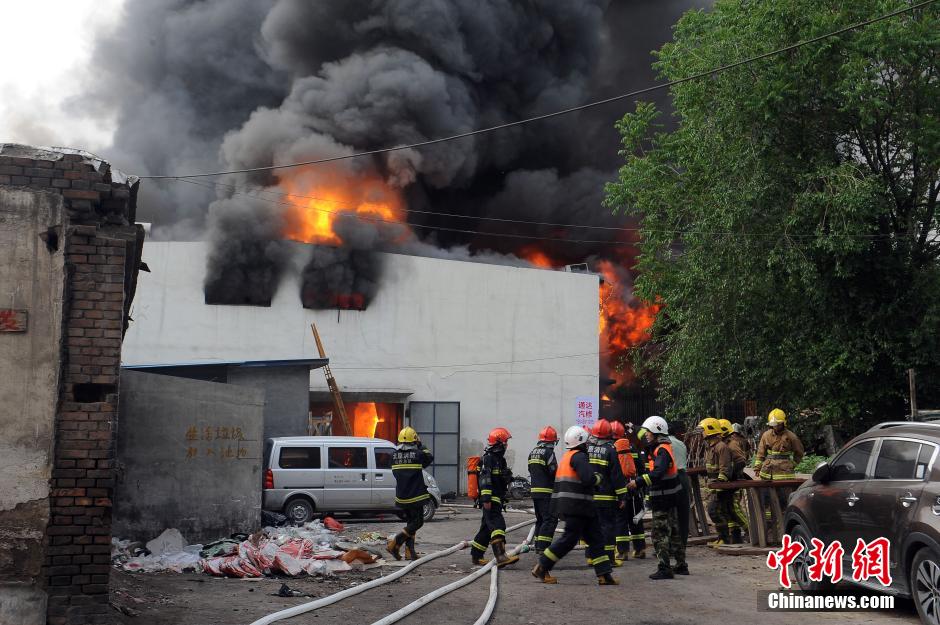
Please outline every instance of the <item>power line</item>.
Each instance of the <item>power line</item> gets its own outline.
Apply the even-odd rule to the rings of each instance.
[[[626,241],[575,239],[506,233],[490,232],[414,223],[415,222],[387,220],[379,217],[367,216],[352,212],[336,211],[319,208],[312,208],[314,210],[331,214],[341,218],[354,218],[367,223],[382,223],[441,231],[507,238],[525,239],[590,244],[619,245],[627,246],[635,243]],[[297,206],[289,202],[280,201],[256,196],[246,192],[233,192],[234,194],[249,197],[274,204],[295,207]],[[212,188],[208,185],[184,178],[176,178],[180,181],[207,188]]]
[[[591,240],[481,231],[423,224],[405,221],[397,221],[345,211],[337,211],[316,207],[300,207],[330,214],[344,218],[352,218],[371,223],[386,223],[394,225],[404,225],[412,227],[484,236],[591,244],[620,245],[635,245],[635,242],[611,240]],[[694,236],[738,237],[808,239],[825,237],[832,238],[867,239],[875,240],[884,238],[891,239],[915,238],[914,236],[897,233],[893,234],[805,234],[781,232],[777,233],[766,233],[723,231],[667,230],[656,230],[639,227],[633,228],[620,228],[616,230],[654,233],[659,234]],[[260,197],[254,193],[261,192],[233,191],[233,195],[251,197],[268,203],[298,208],[294,203]],[[180,177],[172,179],[209,189],[216,183],[204,183]],[[538,225],[550,225],[546,223],[504,219],[500,221]],[[283,193],[288,197],[307,197]],[[345,205],[352,209],[357,208],[352,205]]]
[[[402,212],[439,216],[490,221],[508,223],[514,223],[552,227],[575,228],[595,229],[615,231],[640,231],[639,227],[622,227],[580,224],[568,224],[493,217],[468,215],[407,208],[402,208]],[[332,203],[337,206],[354,209],[358,206],[345,201],[273,190],[267,189],[256,189],[251,193],[274,195],[289,198],[299,198]],[[209,181],[209,183],[218,187],[232,190],[236,193],[247,193],[247,191],[240,191],[238,186],[219,182]],[[163,179],[184,182],[194,182],[184,177],[172,177]],[[316,210],[322,209],[312,207]],[[208,186],[204,184],[200,186]]]
[[[242,169],[190,174],[164,175],[142,175],[137,177],[143,179],[189,178],[205,177],[276,170],[338,161],[408,149],[413,149],[497,131],[580,111],[663,89],[702,78],[709,77],[725,71],[793,50],[911,12],[934,3],[937,0],[925,0],[917,4],[901,9],[787,46],[689,76],[634,91],[545,114],[452,135],[404,145],[382,148],[339,156],[285,164]]]

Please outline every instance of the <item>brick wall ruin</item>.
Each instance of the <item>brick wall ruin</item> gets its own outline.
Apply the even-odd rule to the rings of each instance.
[[[25,310],[25,317],[47,322],[48,332],[41,325],[0,334],[0,359],[18,358],[44,364],[50,372],[32,383],[33,394],[24,395],[12,380],[0,380],[0,398],[7,408],[0,422],[0,439],[8,440],[9,452],[30,458],[27,483],[35,485],[18,500],[0,500],[0,565],[9,562],[0,575],[0,617],[58,625],[105,622],[109,616],[108,596],[112,498],[115,479],[115,441],[122,339],[134,293],[144,231],[134,223],[138,180],[112,170],[108,164],[85,152],[0,144],[0,235],[16,243],[2,253],[19,254],[0,276],[0,311]],[[25,419],[48,420],[51,437],[34,436],[22,426]],[[22,480],[22,474],[0,478],[0,492],[7,486],[4,480]],[[46,604],[45,614],[30,613],[30,605]],[[50,388],[52,403],[35,393]],[[46,275],[36,269],[44,263],[53,267]]]

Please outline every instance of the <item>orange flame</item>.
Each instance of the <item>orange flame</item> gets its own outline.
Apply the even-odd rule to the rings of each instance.
[[[380,422],[375,403],[360,402],[354,405],[353,414],[353,426],[354,436],[363,437],[374,438],[378,423]]]
[[[659,305],[645,305],[637,300],[629,301],[624,298],[616,267],[612,262],[604,260],[598,263],[597,269],[604,278],[599,294],[599,330],[602,346],[602,352],[606,352],[609,369],[608,373],[620,383],[626,382],[631,377],[629,372],[617,371],[616,364],[625,351],[648,340],[650,336],[650,331],[660,307]]]
[[[389,185],[380,177],[374,174],[353,173],[338,169],[325,168],[319,171],[305,170],[285,174],[279,183],[286,193],[290,206],[284,214],[285,225],[284,234],[285,238],[302,242],[329,245],[339,245],[343,241],[335,229],[336,220],[348,218],[342,216],[355,214],[367,221],[371,218],[375,223],[404,221],[404,203],[400,190]],[[407,237],[410,231],[404,230],[402,235]]]
[[[533,246],[527,246],[516,252],[519,257],[537,267],[547,269],[552,269],[559,265],[554,261],[543,251]]]

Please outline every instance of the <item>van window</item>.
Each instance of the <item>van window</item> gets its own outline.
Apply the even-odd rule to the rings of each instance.
[[[848,449],[840,455],[832,465],[830,474],[832,481],[841,481],[860,480],[865,479],[866,471],[867,466],[874,447],[874,440],[866,440]]]
[[[375,453],[376,469],[391,469],[392,465],[392,459],[395,449],[393,448],[386,448],[375,448]]]
[[[874,479],[910,480],[915,479],[922,479],[924,475],[923,467],[919,470],[921,475],[917,476],[918,458],[920,454],[921,444],[916,442],[909,441],[885,439],[882,443],[875,468]]]
[[[367,451],[365,447],[330,447],[328,450],[328,466],[332,469],[363,469],[367,468]]]
[[[281,468],[288,469],[321,469],[321,447],[283,447],[280,451],[279,461],[278,463]]]

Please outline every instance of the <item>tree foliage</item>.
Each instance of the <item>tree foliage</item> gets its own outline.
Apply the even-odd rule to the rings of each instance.
[[[637,354],[638,366],[654,374],[668,403],[680,414],[701,414],[713,400],[756,398],[792,409],[812,410],[828,421],[871,421],[905,414],[906,368],[916,368],[924,398],[940,388],[940,242],[937,235],[940,156],[940,4],[929,7],[703,79],[672,87],[675,129],[665,133],[655,106],[642,102],[618,123],[625,160],[617,181],[607,186],[607,206],[641,218],[638,296],[664,304],[648,344]],[[656,67],[664,79],[677,79],[819,35],[910,5],[900,0],[719,0],[710,11],[690,11],[676,25],[674,40],[659,51]]]

